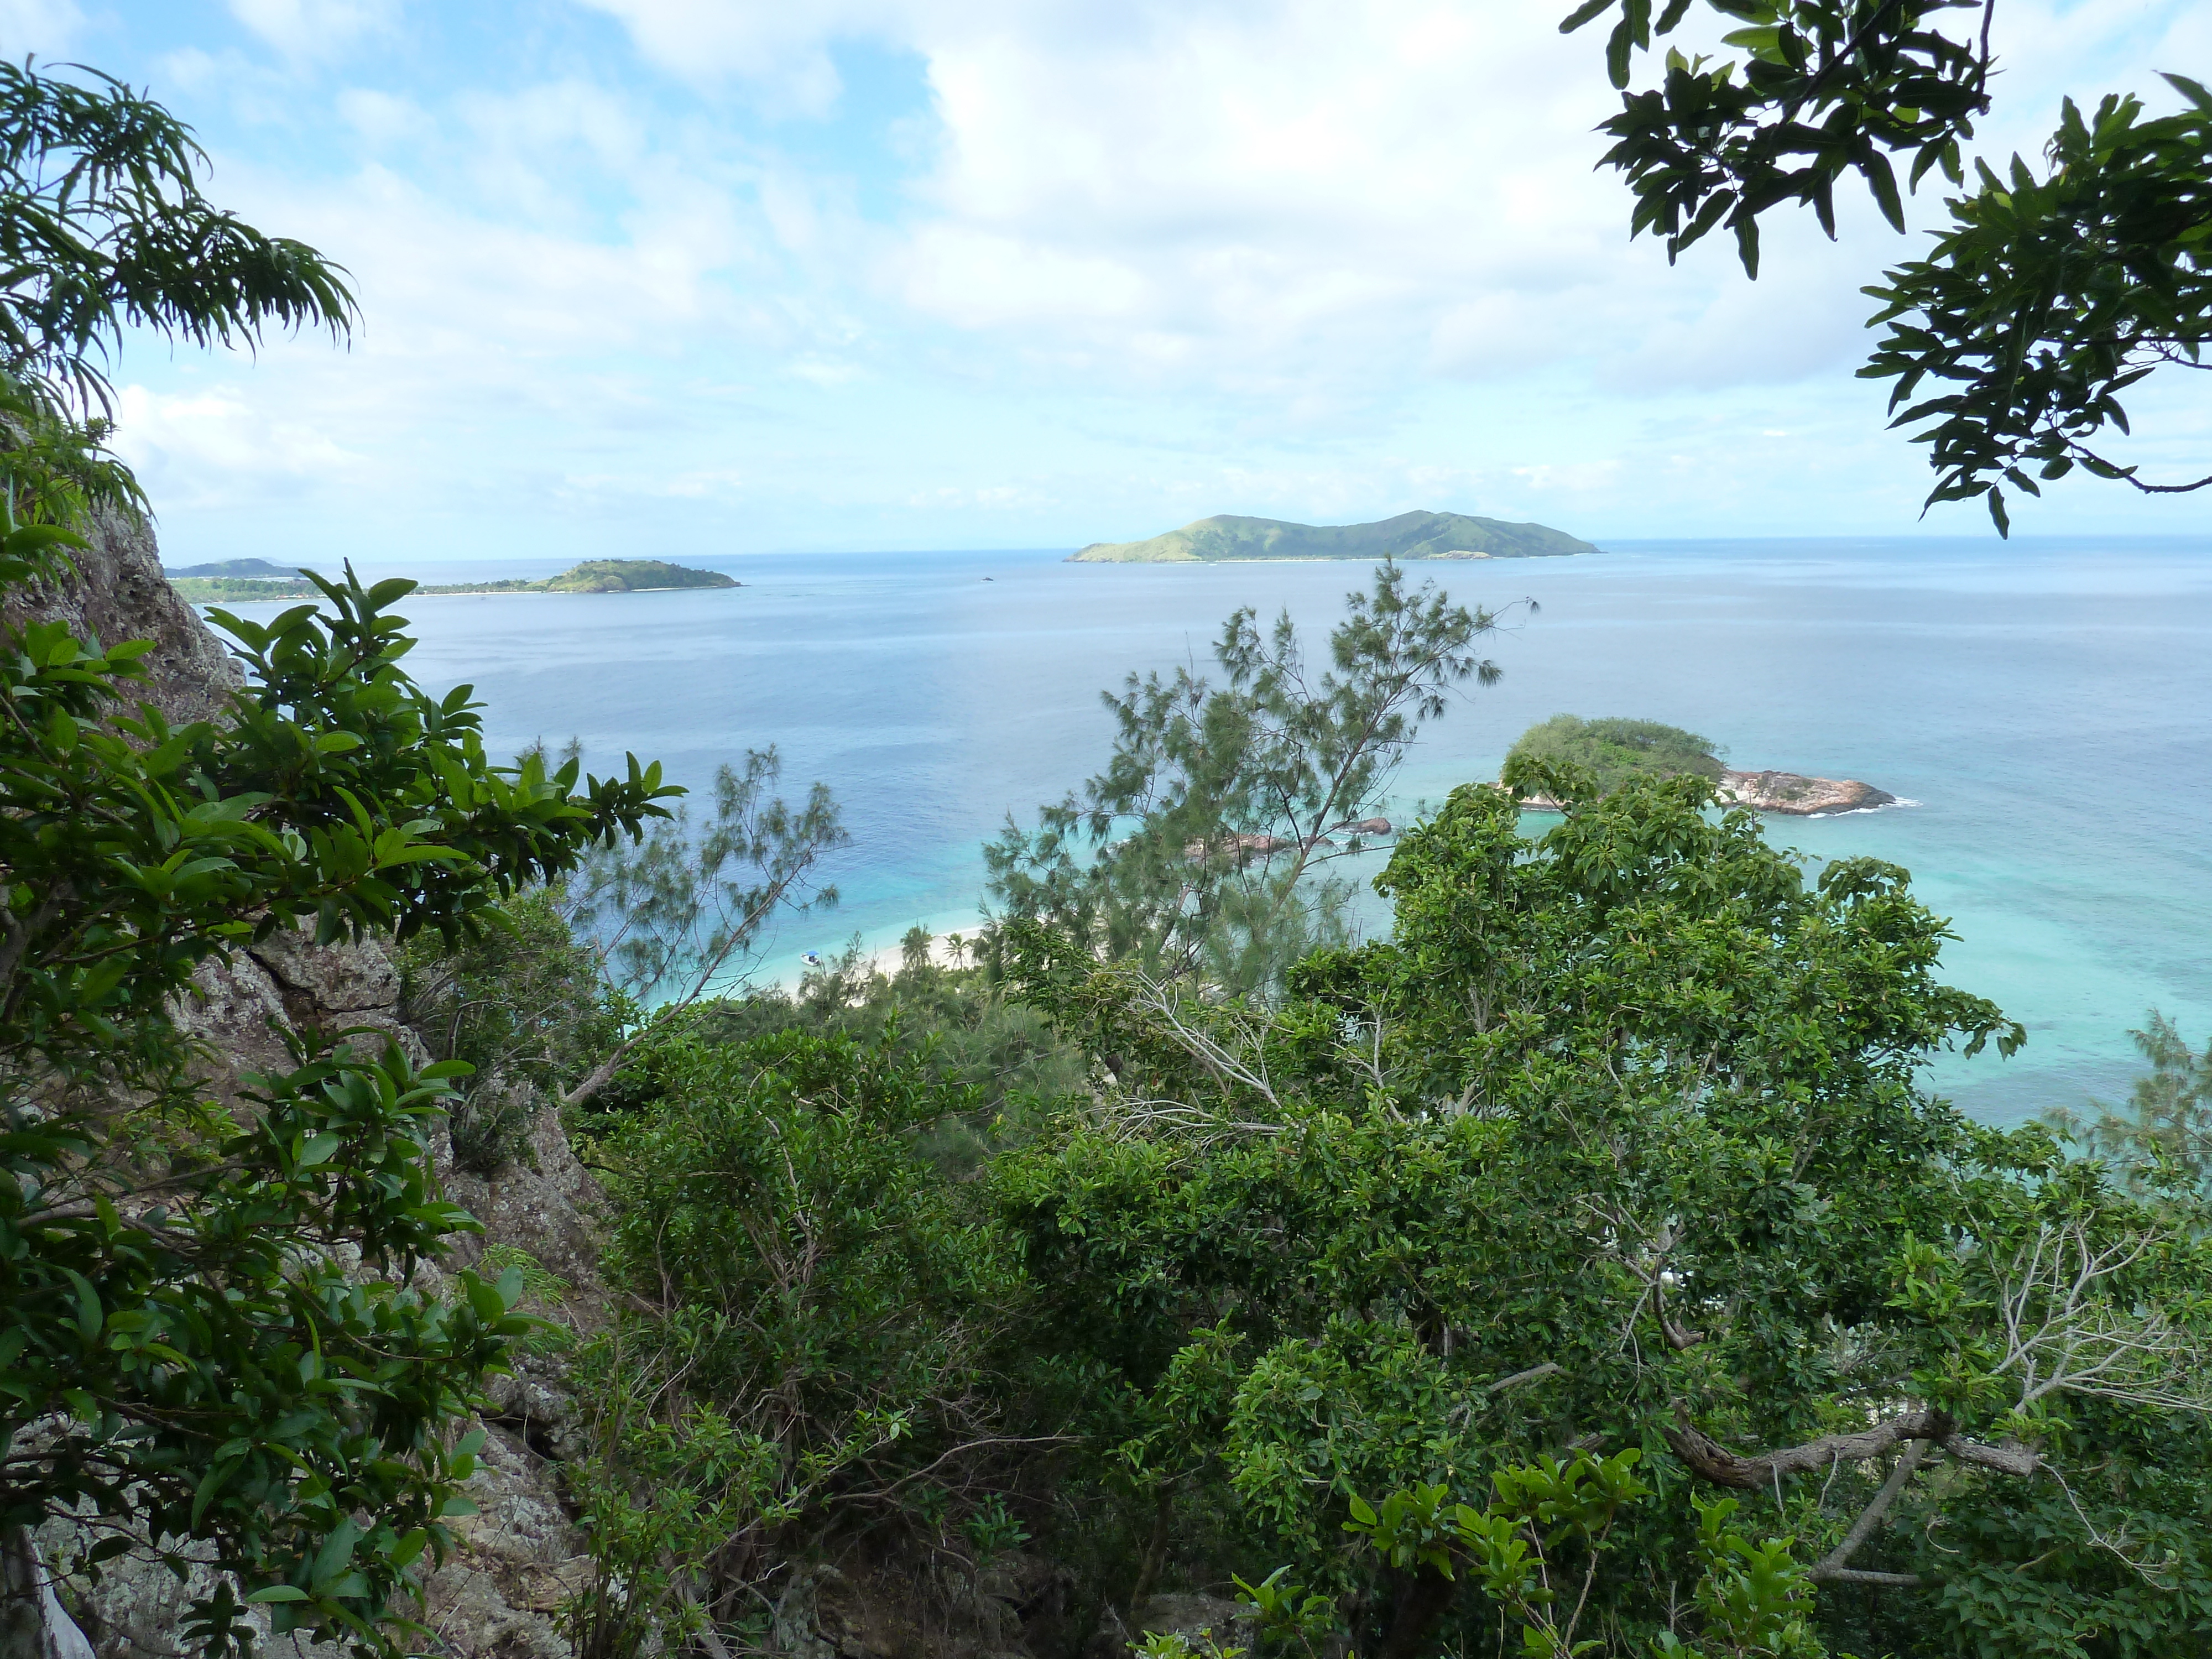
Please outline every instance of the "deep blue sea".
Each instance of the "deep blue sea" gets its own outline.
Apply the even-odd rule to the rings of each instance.
[[[1620,542],[1597,557],[1413,567],[1469,603],[1539,602],[1491,644],[1504,677],[1427,728],[1394,790],[1398,818],[1466,780],[1489,778],[1521,730],[1553,713],[1647,716],[1686,726],[1724,744],[1733,764],[1866,780],[1917,805],[1825,820],[1769,819],[1770,837],[1819,858],[1865,853],[1901,864],[1960,937],[1946,953],[1948,975],[2025,1023],[2031,1040],[2014,1059],[1945,1060],[1935,1081],[1969,1111],[1998,1122],[2124,1091],[2137,1068],[2127,1032],[2155,1005],[2201,1045],[2212,1024],[2212,540],[1947,540]],[[1110,725],[1097,694],[1129,672],[1206,658],[1221,620],[1237,605],[1288,610],[1318,638],[1368,567],[1337,562],[1188,567],[1069,565],[1057,551],[679,557],[736,574],[739,590],[615,596],[422,597],[404,606],[421,639],[411,669],[425,684],[474,684],[495,745],[579,738],[601,770],[630,749],[694,784],[750,745],[778,744],[793,787],[820,777],[836,792],[854,840],[830,873],[844,896],[836,913],[784,927],[762,977],[793,978],[801,951],[835,951],[854,933],[878,950],[917,922],[941,933],[974,927],[983,842],[1006,818],[1064,793],[1103,762]],[[552,574],[557,564],[421,562],[362,568],[439,580]]]

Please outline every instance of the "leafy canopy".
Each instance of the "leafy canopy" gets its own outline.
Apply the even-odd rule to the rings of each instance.
[[[1138,1493],[1196,1522],[1227,1509],[1245,1557],[1331,1597],[1358,1650],[1521,1652],[1523,1635],[1641,1652],[1666,1633],[1715,1654],[1827,1635],[1850,1650],[2035,1651],[2045,1625],[2142,1632],[2094,1654],[2154,1654],[2212,1589],[2212,1557],[2190,1531],[2207,1489],[2205,1231],[2162,1206],[2113,1191],[2034,1127],[2008,1135],[1972,1124],[1919,1087],[1920,1063],[1944,1043],[2014,1045],[2019,1029],[1937,973],[1943,930],[1893,867],[1863,859],[1832,863],[1813,881],[1741,811],[1715,819],[1704,780],[1679,776],[1568,793],[1565,822],[1531,842],[1508,791],[1469,787],[1401,843],[1381,884],[1397,906],[1391,940],[1308,958],[1274,1007],[1190,996],[1128,967],[1042,951],[1024,961],[1030,990],[1119,1065],[1115,1082],[989,1173],[1031,1278],[1039,1346],[1119,1380],[1115,1461],[1153,1473]],[[1496,1595],[1522,1629],[1412,1571],[1343,1530],[1392,1493],[1449,1519],[1501,1470],[1571,1461],[1634,1450],[1656,1501],[1618,1509],[1603,1548],[1563,1552],[1575,1580],[1553,1603],[1502,1559]],[[1709,1538],[1698,1493],[1761,1505],[1768,1544]],[[1481,1559],[1472,1522],[1446,1559]]]
[[[195,1545],[226,1577],[194,1607],[195,1632],[219,1650],[237,1639],[242,1589],[285,1627],[349,1635],[365,1651],[391,1647],[380,1626],[423,1552],[440,1557],[475,1448],[448,1428],[524,1325],[508,1311],[520,1287],[458,1274],[447,1296],[405,1286],[473,1222],[436,1194],[425,1137],[455,1066],[416,1072],[394,1051],[376,1060],[311,1035],[288,1073],[256,1079],[234,1111],[207,1098],[174,1015],[198,969],[282,928],[305,927],[317,940],[480,930],[500,896],[571,870],[593,841],[640,832],[672,791],[634,760],[619,780],[488,763],[467,687],[434,698],[398,666],[410,643],[389,608],[411,584],[362,585],[352,576],[264,625],[226,618],[249,677],[222,720],[172,727],[150,704],[131,705],[147,642],[102,647],[36,621],[0,640],[0,867],[7,871],[0,979],[0,1433],[11,1445],[0,1526],[74,1513],[98,1535],[91,1565],[144,1538],[179,1562]],[[33,526],[0,540],[0,582],[21,583],[74,538]]]
[[[1440,717],[1456,687],[1494,683],[1500,671],[1477,653],[1477,641],[1498,624],[1493,612],[1456,605],[1431,582],[1410,591],[1403,570],[1388,560],[1376,568],[1370,592],[1348,594],[1345,617],[1329,632],[1326,666],[1310,665],[1287,611],[1263,634],[1249,608],[1231,616],[1213,651],[1224,680],[1218,685],[1188,668],[1129,678],[1121,695],[1102,694],[1117,726],[1107,768],[1061,802],[1042,809],[1035,832],[1012,823],[985,849],[994,928],[1042,927],[1104,960],[1133,959],[1167,976],[1203,975],[1235,989],[1265,988],[1318,939],[1340,939],[1344,890],[1315,878],[1331,857],[1364,845],[1358,823],[1375,811],[1423,722]]]
[[[145,329],[198,347],[252,345],[266,325],[322,326],[343,335],[356,309],[340,274],[303,243],[264,235],[201,194],[197,173],[208,161],[186,126],[161,106],[99,71],[84,70],[90,85],[42,75],[27,63],[0,63],[0,249],[8,262],[0,296],[0,350],[9,374],[37,383],[57,404],[107,410],[112,396],[105,372],[126,327]]]
[[[1759,218],[1782,204],[1809,205],[1832,238],[1836,187],[1856,178],[1895,229],[1906,229],[1903,195],[1935,170],[1966,192],[1946,201],[1951,219],[1929,258],[1905,263],[1869,289],[1886,332],[1860,375],[1892,381],[1893,425],[1913,428],[1938,475],[1928,503],[1984,498],[2000,533],[2009,533],[2004,487],[2030,495],[2076,467],[2155,493],[2195,490],[2212,482],[2154,483],[2093,447],[2107,430],[2130,430],[2121,395],[2161,367],[2196,368],[2212,331],[2212,265],[2207,263],[2207,197],[2212,177],[2212,94],[2186,76],[2165,76],[2186,104],[2181,113],[2148,119],[2135,96],[2108,96],[2088,118],[2067,100],[2041,175],[2015,155],[2006,169],[1977,160],[1969,186],[1963,152],[1994,84],[1990,33],[1995,0],[1586,0],[1560,26],[1569,33],[1613,13],[1607,64],[1623,108],[1601,129],[1615,140],[1604,161],[1623,173],[1636,199],[1631,232],[1664,236],[1670,258],[1717,228],[1733,232],[1746,272],[1758,275]],[[1632,87],[1636,58],[1683,27],[1695,9],[1736,25],[1721,38],[1735,55],[1690,57],[1670,46],[1652,83]]]
[[[128,328],[197,346],[252,346],[264,326],[328,328],[336,337],[348,332],[356,308],[342,272],[306,244],[265,235],[204,197],[198,175],[208,160],[186,127],[160,105],[93,70],[77,82],[41,73],[28,61],[0,64],[0,422],[9,428],[5,477],[13,496],[38,495],[73,479],[97,500],[137,504],[138,492],[127,471],[101,451],[113,400],[107,373]]]
[[[934,1075],[928,1048],[903,1052],[892,1028],[872,1042],[792,1030],[737,1043],[676,1038],[658,1056],[665,1096],[647,1109],[615,1117],[595,1152],[619,1211],[605,1265],[623,1296],[613,1328],[584,1351],[580,1363],[599,1419],[600,1455],[577,1474],[602,1578],[570,1608],[578,1650],[608,1657],[648,1650],[653,1622],[727,1624],[748,1615],[782,1559],[834,1532],[896,1515],[895,1498],[947,1502],[973,1456],[1000,1443],[994,1349],[1018,1302],[1018,1270],[1007,1241],[921,1153],[924,1138],[944,1121],[974,1113],[980,1091]]]

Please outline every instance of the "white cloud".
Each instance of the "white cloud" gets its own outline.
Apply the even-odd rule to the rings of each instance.
[[[1589,493],[1609,487],[1619,480],[1623,465],[1618,459],[1603,459],[1565,465],[1542,465],[1512,468],[1512,473],[1534,492]],[[1672,459],[1680,465],[1685,458],[1673,456]]]
[[[390,28],[398,20],[400,0],[228,0],[231,13],[239,22],[295,65],[319,62],[342,55],[368,33]]]
[[[287,65],[210,41],[195,91],[283,140],[224,146],[223,195],[254,222],[315,243],[356,273],[367,320],[352,349],[273,342],[252,374],[126,408],[124,441],[161,472],[162,504],[284,497],[331,455],[327,499],[430,514],[474,512],[562,529],[599,515],[726,526],[757,544],[899,544],[898,514],[927,509],[927,539],[1094,540],[1224,509],[1339,520],[1431,505],[1572,521],[1765,528],[1830,494],[1858,522],[1910,521],[1925,483],[1917,454],[1881,428],[1880,394],[1848,375],[1864,344],[1858,283],[1912,247],[1855,209],[1836,247],[1802,216],[1775,221],[1763,280],[1747,284],[1718,238],[1669,270],[1659,246],[1626,238],[1630,200],[1590,130],[1613,106],[1595,36],[1558,37],[1553,10],[1473,0],[835,0],[779,8],[732,0],[575,0],[625,28],[648,68],[555,41],[525,69],[460,64],[458,89],[425,91],[381,25],[397,5],[242,0],[280,52],[343,37],[362,48],[331,106],[348,131],[312,166],[284,152],[313,128]],[[1991,142],[2033,148],[2063,86],[2152,85],[2146,66],[2212,51],[2212,31],[2172,0],[2121,9],[2025,0],[1999,10],[2016,44]],[[837,58],[856,40],[922,66],[928,113],[882,115],[842,100]]]
[[[750,0],[578,0],[578,3],[619,20],[642,55],[670,75],[698,84],[734,78],[752,82],[764,106],[778,112],[821,115],[835,102],[842,87],[827,46],[835,37],[867,30],[884,9],[861,0],[811,0],[811,3],[752,3]]]
[[[118,389],[116,447],[161,508],[225,506],[244,499],[325,489],[334,483],[362,484],[368,464],[313,424],[273,416],[231,386],[194,395],[159,394],[135,383]]]
[[[825,390],[848,386],[864,378],[866,371],[855,364],[809,356],[799,359],[787,366],[787,374]]]
[[[72,51],[86,21],[77,0],[0,0],[0,54],[18,60],[33,52],[46,58]]]
[[[433,118],[414,100],[373,88],[349,88],[338,94],[335,106],[341,118],[372,146],[382,147],[422,139],[435,131]]]

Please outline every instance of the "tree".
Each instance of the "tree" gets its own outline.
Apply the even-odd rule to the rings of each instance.
[[[663,1020],[741,987],[755,947],[781,915],[835,907],[838,890],[812,878],[820,857],[850,841],[828,786],[817,781],[799,808],[767,793],[781,774],[781,758],[773,746],[747,752],[744,769],[718,767],[710,821],[696,830],[682,807],[633,848],[609,839],[595,848],[557,899],[566,920],[589,940],[601,973],[622,999]],[[635,1021],[561,1097],[565,1106],[584,1106],[599,1096],[651,1028],[651,1021]]]
[[[417,1556],[444,1553],[444,1525],[475,1449],[450,1426],[525,1324],[508,1312],[520,1288],[459,1273],[448,1297],[409,1285],[473,1221],[437,1195],[424,1137],[455,1071],[308,1039],[291,1072],[258,1079],[234,1111],[206,1098],[171,1012],[198,966],[281,928],[306,924],[319,939],[436,930],[457,939],[484,926],[500,896],[572,870],[593,840],[639,834],[671,792],[633,758],[623,779],[488,764],[467,687],[433,698],[398,666],[410,641],[388,609],[412,584],[362,585],[353,576],[264,625],[222,616],[250,673],[223,720],[171,728],[149,704],[128,712],[143,641],[100,647],[49,623],[9,633],[0,659],[0,866],[8,875],[0,960],[0,1525],[16,1529],[68,1514],[93,1532],[92,1567],[140,1540],[234,1576],[195,1606],[194,1632],[219,1651],[234,1644],[246,1597],[288,1627],[348,1634],[361,1651],[391,1650],[380,1629]],[[0,542],[0,583],[23,581],[71,538],[33,526]]]
[[[2145,1029],[2130,1034],[2151,1070],[2136,1079],[2124,1109],[2093,1101],[2094,1119],[2062,1109],[2046,1114],[2046,1121],[2057,1131],[2081,1143],[2089,1155],[2106,1160],[2137,1188],[2154,1188],[2176,1173],[2192,1182],[2199,1192],[2212,1198],[2212,1045],[2201,1055],[2193,1052],[2173,1022],[2153,1009]]]
[[[1019,1304],[1019,1272],[1005,1237],[919,1152],[933,1127],[974,1112],[978,1091],[933,1078],[927,1053],[900,1053],[894,1030],[873,1043],[793,1030],[740,1044],[676,1041],[664,1053],[665,1099],[616,1121],[598,1149],[618,1212],[605,1266],[625,1295],[613,1326],[580,1360],[599,1425],[599,1455],[580,1475],[602,1578],[570,1611],[578,1650],[595,1659],[653,1651],[653,1632],[742,1625],[776,1565],[843,1527],[879,1525],[934,1498],[939,1528],[975,1511],[972,1467],[1010,1444],[996,1421],[1007,1391],[992,1361]]]
[[[1189,669],[1129,678],[1121,695],[1102,694],[1118,726],[1108,768],[1060,804],[1042,809],[1035,833],[1012,822],[986,849],[993,927],[1042,925],[1098,960],[1133,960],[1169,978],[1201,975],[1236,990],[1267,987],[1314,943],[1341,939],[1346,889],[1315,877],[1329,861],[1367,844],[1358,823],[1375,809],[1423,721],[1441,716],[1455,686],[1494,684],[1499,670],[1476,654],[1474,642],[1498,625],[1493,612],[1455,605],[1431,582],[1409,593],[1401,568],[1388,561],[1376,569],[1371,593],[1347,595],[1346,615],[1328,636],[1328,667],[1310,669],[1287,611],[1264,635],[1249,608],[1231,617],[1213,652],[1226,681],[1218,687]]]
[[[2204,227],[2212,191],[2212,95],[2194,80],[2167,75],[2186,108],[2148,120],[2136,97],[2108,97],[2088,118],[2067,100],[2041,177],[2016,155],[2004,171],[1977,160],[1972,189],[1946,202],[1952,217],[1929,258],[1905,263],[1869,289],[1887,332],[1860,374],[1892,382],[1893,425],[1915,428],[1939,476],[1928,504],[1984,497],[2000,533],[2009,533],[2003,485],[2032,495],[2076,466],[2154,494],[2212,486],[2212,477],[2157,483],[2094,448],[2107,428],[2130,430],[2121,395],[2162,367],[2196,368],[2212,332],[2212,271]],[[1832,238],[1836,186],[1855,173],[1897,231],[1906,225],[1893,156],[1911,155],[1906,190],[1936,170],[1964,186],[1963,146],[1989,102],[1993,0],[1706,0],[1711,10],[1741,26],[1723,37],[1741,58],[1692,59],[1670,47],[1656,84],[1630,89],[1634,59],[1686,21],[1692,0],[1667,0],[1655,19],[1651,0],[1586,0],[1560,26],[1569,32],[1618,10],[1607,46],[1608,70],[1624,107],[1601,128],[1616,141],[1604,160],[1624,173],[1637,199],[1631,229],[1664,235],[1670,259],[1715,228],[1733,231],[1747,273],[1758,275],[1759,217],[1782,204],[1809,204]],[[1958,37],[1940,27],[1948,13],[1965,13]]]
[[[356,310],[342,271],[303,243],[263,234],[204,197],[197,176],[207,160],[185,126],[159,105],[95,70],[86,85],[42,75],[28,61],[0,64],[0,476],[16,517],[65,522],[71,503],[143,504],[135,479],[103,449],[113,400],[106,371],[128,327],[197,345],[252,346],[265,326],[321,326],[343,337]]]
[[[1353,1498],[1407,1494],[1456,1526],[1499,1470],[1637,1453],[1655,1502],[1607,1513],[1610,1542],[1569,1561],[1588,1595],[1574,1639],[1627,1654],[1662,1637],[1729,1651],[1699,1611],[1714,1556],[1698,1504],[1734,1496],[1774,1537],[1796,1539],[1803,1583],[1819,1591],[1808,1628],[1854,1650],[2111,1655],[2171,1651],[2212,1592],[2212,1555],[2193,1528],[2208,1493],[2207,1362],[2212,1362],[2203,1218],[2172,1194],[2143,1201],[2107,1186],[2038,1127],[2001,1133],[1923,1091],[1917,1068],[1936,1048],[2021,1037],[1990,1005],[1938,975],[1942,921],[1916,902],[1901,871],[1868,859],[1831,863],[1814,882],[1742,811],[1710,816],[1711,785],[1692,776],[1631,780],[1597,796],[1585,779],[1525,765],[1508,775],[1567,803],[1565,822],[1532,842],[1507,789],[1469,786],[1401,842],[1379,884],[1396,904],[1388,942],[1316,954],[1272,1007],[1192,996],[1129,965],[1030,951],[1019,963],[1030,994],[1119,1059],[1118,1079],[992,1170],[1006,1224],[1020,1240],[1039,1310],[1036,1341],[1121,1382],[1116,1456],[1162,1472],[1148,1493],[1192,1518],[1227,1510],[1251,1571],[1283,1564],[1334,1603],[1355,1647],[1472,1654],[1524,1650],[1488,1607],[1392,1564]],[[1781,1575],[1792,1551],[1763,1567],[1772,1632],[1802,1612]],[[1534,1580],[1499,1580],[1499,1601],[1541,1637]]]
[[[434,1060],[459,1060],[473,1069],[455,1082],[447,1115],[455,1166],[482,1176],[495,1175],[523,1152],[547,1103],[559,1101],[567,1087],[590,1074],[640,1022],[638,1008],[605,979],[597,942],[576,939],[559,901],[562,890],[536,887],[503,903],[500,923],[451,945],[435,936],[419,936],[399,951],[404,1019],[422,1036]]]

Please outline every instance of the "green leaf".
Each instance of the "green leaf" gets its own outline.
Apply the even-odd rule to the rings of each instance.
[[[74,1287],[77,1306],[76,1314],[77,1328],[87,1342],[95,1341],[100,1334],[105,1321],[100,1297],[88,1279],[76,1269],[65,1267],[61,1269]]]

